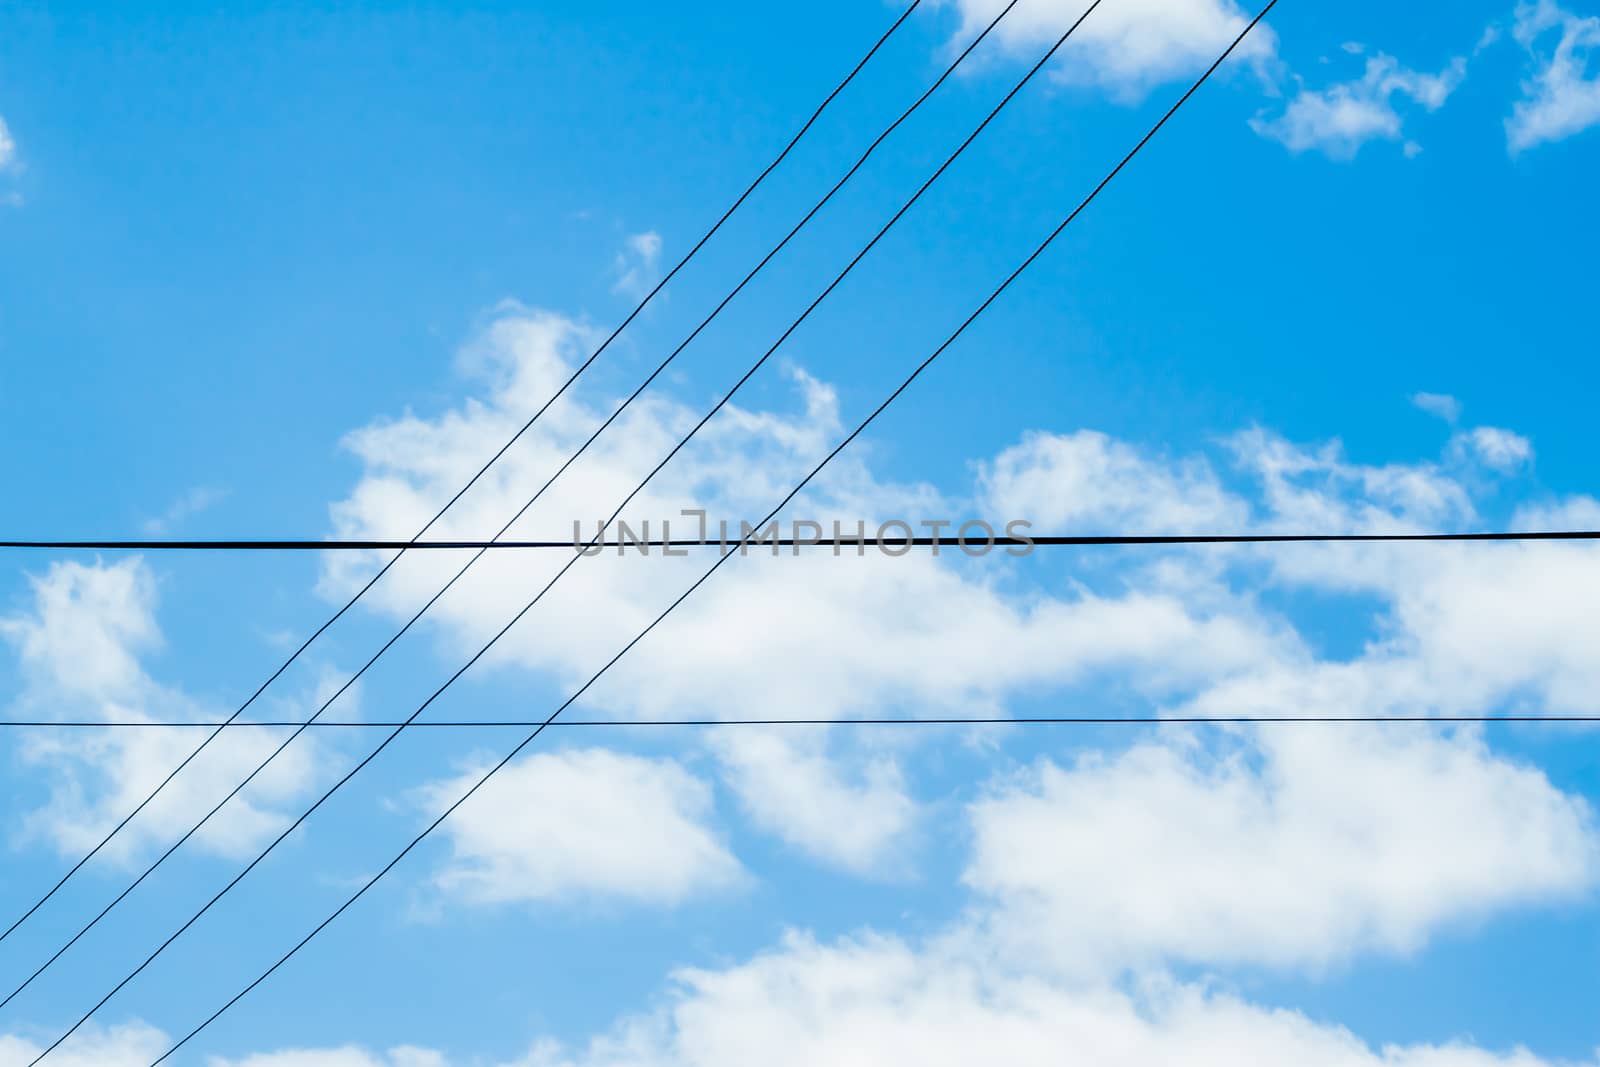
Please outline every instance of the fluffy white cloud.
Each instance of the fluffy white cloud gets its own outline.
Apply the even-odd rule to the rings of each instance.
[[[1396,101],[1408,100],[1431,112],[1441,107],[1466,75],[1466,59],[1457,57],[1439,74],[1420,73],[1401,66],[1393,57],[1380,53],[1368,59],[1363,77],[1316,91],[1301,88],[1278,118],[1255,117],[1250,124],[1258,134],[1279,141],[1295,153],[1317,149],[1333,159],[1353,159],[1363,145],[1372,140],[1401,140],[1404,122]],[[1414,155],[1418,149],[1413,142],[1406,143],[1407,155]]]
[[[1507,906],[1576,895],[1592,886],[1600,872],[1600,846],[1587,805],[1554,789],[1540,772],[1495,758],[1471,735],[1444,736],[1410,727],[1342,730],[1289,726],[1260,729],[1220,756],[1180,742],[1142,744],[1111,759],[1093,754],[1066,768],[1047,761],[975,805],[976,850],[966,881],[995,899],[991,921],[1015,953],[1044,952],[1055,965],[1094,977],[1123,966],[1185,961],[1214,967],[1237,963],[1317,967],[1370,951],[1410,952],[1443,924],[1476,918]]]
[[[896,939],[865,936],[826,946],[796,934],[768,953],[722,970],[688,970],[677,974],[672,1001],[654,1014],[629,1019],[579,1051],[540,1046],[509,1067],[744,1067],[752,1062],[781,1067],[876,1067],[889,1063],[913,1063],[927,1067],[967,1067],[975,1063],[1001,1063],[1018,1067],[1058,1067],[1068,1049],[1072,1060],[1112,1067],[1145,1067],[1160,1063],[1185,1067],[1234,1067],[1242,1062],[1320,1067],[1555,1067],[1554,1063],[1521,1049],[1498,1054],[1466,1043],[1372,1047],[1347,1030],[1315,1022],[1296,1012],[1258,1007],[1233,996],[1156,978],[1132,992],[1105,985],[1070,987],[1022,975],[953,944],[919,948]],[[252,1067],[402,1067],[401,1062],[376,1059],[278,1060],[266,1057],[246,1062]]]
[[[477,903],[608,898],[674,904],[697,892],[727,888],[741,880],[741,868],[708,824],[713,809],[711,787],[670,760],[642,758],[596,749],[534,754],[505,767],[442,825],[453,853],[435,880],[442,891]],[[423,788],[420,796],[429,815],[453,802],[481,777],[485,766]]]
[[[592,702],[613,714],[702,717],[853,716],[899,709],[916,716],[992,707],[1022,687],[1083,682],[1107,671],[1136,669],[1143,689],[1156,690],[1246,667],[1288,639],[1274,626],[1189,606],[1164,591],[1015,597],[999,588],[993,566],[919,554],[896,559],[821,551],[775,558],[766,549],[730,563],[592,690]],[[487,397],[430,419],[414,416],[365,428],[349,438],[367,474],[334,512],[338,533],[350,537],[409,535],[554,391],[587,338],[577,326],[551,314],[513,311],[470,347],[466,367],[488,383]],[[672,518],[676,535],[695,532],[679,511],[697,506],[734,523],[764,514],[841,433],[832,390],[797,374],[803,410],[792,414],[727,408],[629,509],[634,528]],[[747,811],[826,858],[862,869],[911,821],[891,756],[864,754],[852,768],[824,768],[820,752],[750,741],[718,747]],[[709,551],[685,559],[585,558],[500,645],[488,662],[546,672],[575,687],[709,565]],[[694,409],[657,397],[638,404],[560,481],[514,533],[571,538],[571,516],[585,516],[589,534],[698,416]],[[496,530],[586,437],[609,403],[580,389],[555,406],[435,530],[444,537]],[[565,561],[565,554],[498,553],[484,559],[428,616],[452,658],[490,638]],[[846,457],[794,515],[832,518],[965,518],[928,488],[878,482],[858,458]],[[387,614],[406,617],[459,567],[460,561],[435,552],[406,558],[366,601]],[[815,812],[836,803],[858,805],[849,833],[819,834]],[[361,578],[360,562],[343,553],[329,562],[325,582],[337,594]],[[794,803],[794,785],[835,790],[830,798]],[[1010,461],[997,467],[991,482],[1028,477]]]
[[[1592,694],[1600,683],[1600,622],[1589,607],[1600,594],[1600,546],[1578,543],[1437,545],[1303,545],[1254,553],[1267,570],[1266,584],[1284,593],[1303,588],[1378,597],[1370,618],[1372,637],[1358,655],[1348,660],[1262,660],[1254,671],[1239,671],[1199,692],[1185,710],[1224,715],[1485,714],[1510,705],[1526,713],[1576,714],[1592,712]],[[1239,461],[1260,480],[1260,529],[1389,532],[1481,529],[1468,487],[1482,474],[1494,475],[1532,446],[1492,430],[1489,463],[1458,478],[1436,463],[1365,466],[1348,463],[1335,447],[1308,451],[1259,430],[1234,439]],[[1586,528],[1600,504],[1581,497],[1554,509],[1528,507],[1512,516],[1508,525],[1517,529]]]
[[[1471,458],[1500,473],[1511,473],[1530,464],[1533,458],[1533,447],[1527,438],[1508,430],[1491,427],[1478,427],[1452,438],[1451,447],[1459,456]]]
[[[1133,578],[1133,588],[1175,596],[1192,613],[1202,604],[1217,606],[1218,617],[1266,625],[1249,596],[1268,590],[1282,596],[1302,589],[1377,597],[1368,619],[1372,638],[1357,656],[1341,661],[1318,659],[1290,641],[1263,648],[1260,659],[1208,679],[1190,675],[1184,711],[1222,715],[1483,714],[1512,704],[1520,711],[1574,714],[1592,711],[1591,695],[1600,684],[1600,624],[1589,607],[1600,594],[1600,551],[1588,544],[1527,543],[1456,545],[1303,545],[1232,551],[1208,549],[1170,560]],[[1197,497],[1226,514],[1243,517],[1234,528],[1274,533],[1326,532],[1401,533],[1482,529],[1472,494],[1479,488],[1532,463],[1532,443],[1507,430],[1477,426],[1459,432],[1444,449],[1449,461],[1367,465],[1351,462],[1337,443],[1305,448],[1259,428],[1236,435],[1226,443],[1238,473],[1252,483],[1218,498],[1214,480],[1178,476],[1199,468],[1192,458],[1162,464],[1127,447],[1106,447],[1107,467],[1123,474],[1102,496],[1135,526],[1142,485],[1163,487],[1173,507]],[[1007,471],[1011,508],[1057,507],[1057,483],[1082,488],[1090,483],[1057,477],[1056,452],[1071,450],[1082,434],[1019,450],[1038,465]],[[1581,497],[1551,508],[1522,508],[1508,524],[1519,529],[1590,528],[1597,524],[1600,502]],[[1071,497],[1079,510],[1098,506],[1092,493]]]
[[[861,873],[878,874],[893,873],[901,864],[918,813],[899,767],[891,755],[869,751],[840,754],[829,749],[827,733],[809,730],[802,734],[740,730],[714,739],[715,750],[722,756],[729,785],[736,791],[754,821],[796,847],[840,867]]]
[[[1323,1067],[1536,1067],[1547,1062],[1520,1049],[1500,1056],[1465,1044],[1370,1047],[1348,1031],[1315,1023],[1294,1012],[1265,1009],[1194,986],[1155,981],[1132,993],[1105,986],[1067,987],[1011,973],[991,960],[946,946],[920,950],[895,939],[867,937],[827,946],[794,936],[773,952],[727,970],[682,972],[677,1001],[654,1018],[635,1020],[571,1058],[549,1054],[531,1061],[544,1067],[727,1067],[757,1062],[783,1067],[824,1063],[853,1067],[903,1062],[942,1067],[987,1062],[1043,1067],[1061,1064],[1064,1049],[1083,1062],[1123,1067],[1178,1063],[1187,1067],[1229,1067],[1241,1063],[1292,1064]]]
[[[1105,3],[1088,17],[1060,53],[1055,69],[1058,77],[1068,82],[1101,85],[1123,100],[1137,98],[1157,84],[1203,71],[1239,33],[1252,17],[1234,0],[1125,0]],[[994,38],[1012,55],[1034,59],[1072,25],[1088,6],[1088,0],[1023,0],[996,28]],[[957,9],[962,19],[957,39],[970,39],[997,16],[1008,0],[943,0]],[[1234,53],[1240,60],[1267,61],[1276,54],[1275,36],[1267,25],[1259,25]]]
[[[1255,481],[1253,499],[1257,527],[1276,532],[1374,533],[1383,532],[1419,532],[1475,522],[1477,517],[1470,490],[1435,461],[1370,465],[1349,462],[1339,441],[1328,442],[1314,447],[1303,447],[1263,429],[1255,428],[1234,435],[1226,442],[1239,469]]]
[[[86,565],[70,562],[54,564],[45,576],[30,580],[35,610],[29,615],[0,619],[0,633],[15,645],[21,666],[34,685],[51,687],[71,696],[111,704],[120,695],[137,694],[150,685],[137,656],[159,643],[160,635],[154,616],[155,584],[149,569],[136,559],[112,565]]]
[[[1166,676],[1202,675],[1253,660],[1274,637],[1186,612],[1176,600],[1155,593],[1099,598],[1081,591],[1060,599],[1007,597],[983,566],[917,554],[898,559],[759,550],[734,561],[619,666],[603,698],[627,711],[651,714],[845,714],[881,710],[885,703],[945,708],[991,702],[1013,685],[1075,679],[1111,665],[1160,664]],[[498,350],[489,399],[427,421],[416,417],[368,428],[350,438],[368,473],[334,514],[340,535],[365,536],[417,526],[564,376],[577,332],[540,315],[496,325],[485,344]],[[671,518],[675,535],[695,532],[679,510],[696,505],[734,521],[763,513],[840,432],[831,392],[802,377],[806,410],[793,416],[728,408],[630,507],[633,528]],[[611,553],[582,562],[499,647],[501,660],[581,679],[705,567],[709,553],[684,560],[619,558]],[[659,399],[638,404],[539,504],[515,532],[571,537],[570,516],[603,516],[644,475],[696,415],[693,409]],[[493,529],[513,513],[599,419],[585,403],[570,399],[557,406],[442,524],[441,536]],[[557,568],[562,559],[505,552],[485,559],[428,617],[464,647],[490,636]],[[795,513],[819,517],[941,517],[961,508],[923,489],[876,482],[861,463],[845,456],[838,472]],[[372,604],[396,615],[412,609],[460,564],[437,555],[406,560],[372,595]],[[364,573],[345,555],[329,561],[328,585],[340,592]],[[1032,486],[1046,480],[1007,463],[996,474]],[[937,613],[906,612],[905,604],[940,604]]]
[[[1520,3],[1512,34],[1536,64],[1536,70],[1522,85],[1523,94],[1505,123],[1509,150],[1514,155],[1543,143],[1561,141],[1600,122],[1600,71],[1591,71],[1596,50],[1600,45],[1600,16],[1578,16],[1551,0]],[[1557,36],[1553,50],[1541,53],[1541,43],[1553,32]]]
[[[158,683],[146,673],[139,657],[159,644],[160,633],[154,617],[155,583],[143,561],[134,558],[111,564],[58,563],[32,581],[32,610],[0,620],[0,635],[14,647],[25,684],[15,712],[42,719],[83,718],[111,722],[217,718],[218,710],[203,708],[181,691]],[[44,837],[62,854],[75,858],[94,846],[191,752],[203,737],[201,731],[75,728],[30,733],[18,748],[25,765],[49,775],[48,798],[38,810],[19,813],[12,830],[27,838]],[[226,731],[109,845],[102,855],[127,863],[149,844],[166,843],[191,827],[198,814],[211,808],[282,740],[277,730]],[[305,791],[320,761],[316,742],[303,737],[195,835],[196,844],[233,857],[254,850],[284,824],[281,808]]]
[[[50,1055],[49,1062],[58,1067],[145,1067],[168,1046],[166,1034],[143,1023],[131,1023],[104,1029],[90,1024]],[[27,1067],[40,1053],[43,1047],[28,1039],[12,1034],[0,1034],[0,1067]]]
[[[1092,430],[1063,435],[1032,432],[979,470],[983,496],[993,515],[1029,519],[1039,531],[1096,533],[1129,532],[1156,534],[1219,532],[1240,527],[1249,513],[1243,501],[1223,488],[1210,464],[1199,456],[1170,464],[1141,455],[1135,448]]]

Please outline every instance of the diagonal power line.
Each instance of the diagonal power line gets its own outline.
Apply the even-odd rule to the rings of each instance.
[[[0,1008],[4,1007],[29,986],[91,930],[249,784],[353,685],[442,597],[481,559],[488,549],[498,543],[498,538],[510,529],[610,426],[745,287],[801,230],[859,170],[889,135],[909,118],[954,72],[958,67],[1020,0],[1012,0],[955,59],[939,78],[875,139],[858,160],[827,193],[700,323],[657,367],[633,393],[598,427],[594,430],[580,448],[563,463],[528,501],[500,528],[494,539],[479,544],[478,550],[439,590],[346,681],[323,702],[314,714],[280,742],[244,779],[236,785],[195,824],[156,858],[153,862],[26,978],[0,1001]],[[776,350],[799,325],[843,279],[888,230],[970,143],[977,136],[974,132],[939,170],[873,239],[828,288],[760,359],[740,381],[741,386]],[[374,758],[408,725],[467,669],[463,668],[453,676],[386,739],[344,778],[340,780],[301,817],[301,822],[358,771]],[[654,476],[683,448],[732,396],[739,386],[735,386],[684,438],[628,496],[607,521],[606,526],[617,517]],[[293,827],[274,841],[210,902],[202,909],[201,914],[243,877],[281,842]],[[518,619],[528,612],[571,567],[580,556],[575,555],[518,615]],[[1013,90],[985,121],[985,126],[1017,90]],[[170,939],[155,951],[158,956]],[[243,708],[227,723],[236,721]],[[597,539],[605,532],[603,527]],[[174,937],[182,933],[182,928]]]
[[[622,501],[596,532],[596,541],[644,488],[695,436],[715,416],[916,203],[1062,47],[1104,0],[1093,0],[1085,10],[933,173],[760,357]],[[158,957],[346,783],[373,760],[524,617],[584,554],[578,551],[540,590],[537,594],[476,653],[429,696],[414,712],[323,794],[185,922],[50,1045],[40,1053],[36,1063],[65,1040]],[[664,362],[632,396],[637,396],[665,366]],[[58,958],[69,946],[63,946],[52,959]],[[552,481],[574,460],[569,459]]]
[[[1279,0],[1270,0],[1199,79],[1179,98],[1092,191],[978,307],[884,401],[805,476],[756,526],[760,527],[777,515],[807,486],[826,465],[863,432],[1031,266],[1188,101],[1276,5]],[[455,811],[534,740],[550,724],[717,571],[734,555],[722,555],[683,593],[621,649],[534,730],[415,837],[408,845],[277,961],[150,1064],[157,1067],[268,978],[356,902]],[[48,1053],[47,1049],[29,1067]]]
[[[413,540],[421,539],[464,494],[512,447],[642,311],[746,201],[815,124],[825,110],[918,7],[923,0],[913,0],[818,107],[784,147],[694,245],[645,296],[603,343],[580,365],[550,399],[475,473],[469,481],[424,525]],[[179,773],[204,751],[233,719],[239,716],[331,626],[348,611],[395,565],[404,553],[405,548],[387,562],[373,577],[303,642],[214,733],[208,736],[91,850],[69,868],[60,879],[0,934],[2,942],[57,893],[63,885],[97,854],[174,780]]]

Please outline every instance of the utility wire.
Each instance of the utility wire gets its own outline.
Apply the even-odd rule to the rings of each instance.
[[[590,545],[602,538],[605,530],[646,486],[703,428],[838,286],[1046,64],[1103,0],[1095,0],[936,170],[729,390],[643,479],[600,527]],[[115,994],[142,971],[265,858],[328,799],[377,756],[544,597],[585,553],[577,551],[527,604],[484,646],[371,751],[323,794],[228,883],[40,1055],[40,1059],[67,1038]],[[502,529],[501,534],[512,525],[665,368],[711,320],[861,166],[873,149],[940,85],[1017,2],[1012,0],[930,88],[886,130],[831,191],[687,338],[586,441]],[[54,963],[252,779],[303,731],[296,729],[238,786],[92,919],[0,1003],[1,1008]],[[487,549],[481,549],[354,677],[366,669],[438,600]],[[353,677],[321,707],[325,708],[355,681]]]
[[[1025,537],[997,535],[989,539],[974,537],[864,537],[776,538],[750,542],[750,548],[775,547],[972,547],[983,542],[1001,547],[1136,546],[1321,543],[1418,543],[1579,541],[1600,541],[1600,530],[1559,530],[1555,531],[1519,531],[1321,534],[1131,535],[1032,535]],[[0,542],[0,549],[174,551],[366,551],[399,548],[409,551],[429,550],[568,549],[580,548],[632,550],[647,548],[738,547],[739,539],[640,539],[583,542],[579,540],[446,540],[409,542],[378,540],[140,540]]]
[[[789,154],[829,106],[918,7],[923,0],[913,0],[839,84],[827,96],[788,143],[689,251],[663,276],[604,342],[575,370],[563,384],[423,527],[413,540],[419,539],[524,435],[699,251]],[[243,713],[314,641],[357,603],[404,555],[405,545],[392,558],[288,657],[221,726],[208,736],[126,816],[47,891],[0,934],[1,943],[43,905],[168,786],[185,767],[203,752],[232,720]]]
[[[1261,724],[1411,724],[1578,723],[1600,722],[1600,715],[1438,715],[1253,716],[1060,716],[889,718],[790,718],[557,720],[549,723],[552,728],[699,728],[732,727],[868,726],[917,727],[1009,725],[1238,725]],[[85,720],[0,720],[0,728],[83,728],[87,729],[198,728],[216,724],[173,721],[134,721],[100,722]],[[410,729],[480,729],[542,726],[544,720],[458,720],[409,723]],[[319,729],[363,729],[399,727],[401,721],[321,721],[314,724]],[[298,721],[246,721],[231,724],[238,728],[289,728],[305,725]]]
[[[538,735],[729,560],[735,556],[722,554],[703,574],[528,735],[425,828],[409,844],[283,956],[149,1065],[158,1067],[277,970],[366,893],[491,778],[536,739]],[[928,358],[918,365],[903,383],[806,475],[756,526],[760,527],[782,511],[831,460],[849,445],[993,304],[1016,279],[1032,265],[1208,79],[1276,5],[1279,0],[1271,0],[1197,80],[1091,192]],[[32,1067],[50,1051],[46,1050],[28,1066]],[[56,1047],[64,1037],[50,1046]]]

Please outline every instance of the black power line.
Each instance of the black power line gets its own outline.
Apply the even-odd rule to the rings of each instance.
[[[904,204],[729,390],[642,480],[605,521],[591,544],[600,540],[606,528],[650,482],[703,428],[839,285],[1041,69],[1103,0],[1094,0],[1087,9]],[[575,554],[484,647],[429,696],[410,716],[332,786],[245,867],[41,1055],[45,1056],[156,958],[360,770],[373,760],[544,597],[580,558]],[[1012,0],[927,92],[896,120],[822,200],[642,383],[499,531],[507,531],[666,367],[865,162],[868,155],[936,89],[1018,1]],[[304,726],[294,731],[231,792],[0,1003],[8,1003],[79,940],[303,732]],[[320,707],[313,721],[395,642],[488,550],[482,547],[362,668]]]
[[[1552,724],[1600,722],[1600,715],[1359,715],[1334,716],[1052,716],[888,718],[789,718],[556,720],[548,724],[553,728],[682,728],[843,726],[898,727],[1080,725],[1170,725],[1381,724],[1494,724],[1499,723]],[[73,729],[204,728],[216,723],[170,721],[0,720],[0,728],[69,728]],[[408,724],[409,729],[474,729],[523,728],[543,725],[544,720],[432,720]],[[401,721],[319,721],[312,725],[319,729],[366,729],[399,727]],[[244,720],[229,725],[235,728],[292,728],[306,725],[299,721]]]
[[[724,553],[696,580],[516,746],[407,844],[400,852],[278,960],[149,1065],[156,1067],[175,1053],[282,966],[377,883],[458,808],[530,744],[573,703],[734,556]],[[756,526],[760,527],[782,511],[824,467],[865,430],[1032,265],[1215,72],[1245,38],[1279,2],[1270,0],[1224,51],[1088,195],[982,303],[878,407],[813,468]],[[49,1052],[48,1048],[28,1066],[32,1067]],[[50,1046],[58,1046],[65,1035]]]
[[[854,79],[878,51],[923,1],[913,0],[818,107],[772,161],[690,249],[649,292],[607,338],[569,377],[561,386],[423,527],[413,540],[421,539],[501,457],[524,435],[610,345],[744,203],[802,139],[825,110]],[[168,786],[185,767],[203,752],[232,720],[240,715],[318,639],[323,633],[354,606],[402,557],[409,543],[399,545],[400,550],[341,607],[323,623],[245,700],[227,721],[217,727],[123,819],[47,891],[0,934],[2,942],[43,905]]]
[[[841,547],[971,547],[986,543],[997,547],[1146,546],[1324,543],[1406,543],[1600,541],[1600,530],[1560,530],[1552,531],[1519,531],[1311,534],[1049,535],[974,537],[860,537],[780,538],[749,541],[750,550],[766,547],[818,548]],[[0,549],[173,551],[343,551],[402,550],[599,549],[635,550],[645,548],[739,547],[740,539],[644,539],[634,540],[591,541],[557,540],[442,540],[409,542],[382,540],[164,540],[22,541],[0,542]]]

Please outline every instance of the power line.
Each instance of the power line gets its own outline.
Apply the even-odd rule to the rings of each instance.
[[[1600,715],[1470,715],[1442,714],[1436,715],[1250,716],[1051,716],[888,718],[815,717],[787,718],[558,720],[548,724],[553,728],[684,728],[841,726],[906,727],[1076,725],[1209,725],[1346,724],[1491,724],[1502,723],[1551,724],[1600,722]],[[81,728],[85,729],[204,728],[216,723],[172,721],[0,720],[0,728]],[[535,727],[545,720],[505,719],[428,721],[406,724],[408,729],[482,729]],[[399,721],[319,721],[312,725],[319,729],[366,729],[399,727]],[[235,728],[291,728],[306,725],[298,720],[270,721],[248,720],[229,724]]]
[[[1063,45],[1103,0],[1094,0],[1089,7],[904,204],[729,390],[639,483],[600,527],[594,542],[646,486],[701,430],[840,284]],[[213,897],[42,1054],[57,1046],[188,929],[328,799],[377,756],[544,597],[583,555],[575,554],[501,630],[369,753],[322,795]],[[930,88],[873,142],[869,149],[835,186],[643,382],[500,530],[496,537],[508,530],[710,322],[778,251],[801,229],[865,162],[869,154],[939,86],[1018,1],[1012,0]],[[218,804],[1,1002],[2,1008],[66,952],[304,731],[297,728]],[[488,549],[482,548],[349,680],[318,709],[313,721],[434,604]]]
[[[1332,534],[1031,535],[1027,537],[866,537],[776,538],[750,542],[750,547],[828,548],[833,547],[970,547],[984,542],[999,547],[1178,546],[1248,544],[1519,542],[1600,540],[1600,530],[1559,530],[1555,531],[1513,531]],[[164,540],[20,541],[0,542],[0,549],[165,551],[368,551],[400,548],[407,551],[592,548],[601,550],[653,548],[738,547],[740,539],[640,539],[580,542],[569,540],[442,540],[409,542],[384,540]]]
[[[523,436],[611,344],[744,203],[801,140],[830,105],[919,6],[922,0],[914,0],[873,44],[866,54],[827,96],[772,161],[690,249],[645,296],[629,314],[560,387],[425,525],[412,540],[421,539],[501,457]],[[34,903],[0,934],[0,943],[57,893],[66,882],[96,855],[213,742],[231,720],[239,716],[331,626],[346,613],[404,556],[406,545],[396,554],[287,658],[230,717],[183,759],[144,799]]]
[[[698,579],[608,661],[548,717],[407,844],[408,845],[270,967],[150,1064],[154,1067],[165,1061],[276,971],[366,893],[492,777],[538,737],[561,714],[727,562],[735,556],[722,553]],[[777,515],[815,478],[817,474],[870,425],[1032,265],[1213,74],[1279,1],[1270,0],[1198,79],[1090,193],[934,352],[915,368],[903,383],[806,475],[757,526]],[[34,1067],[48,1049],[28,1066]],[[1097,0],[1084,17],[1099,4]]]

